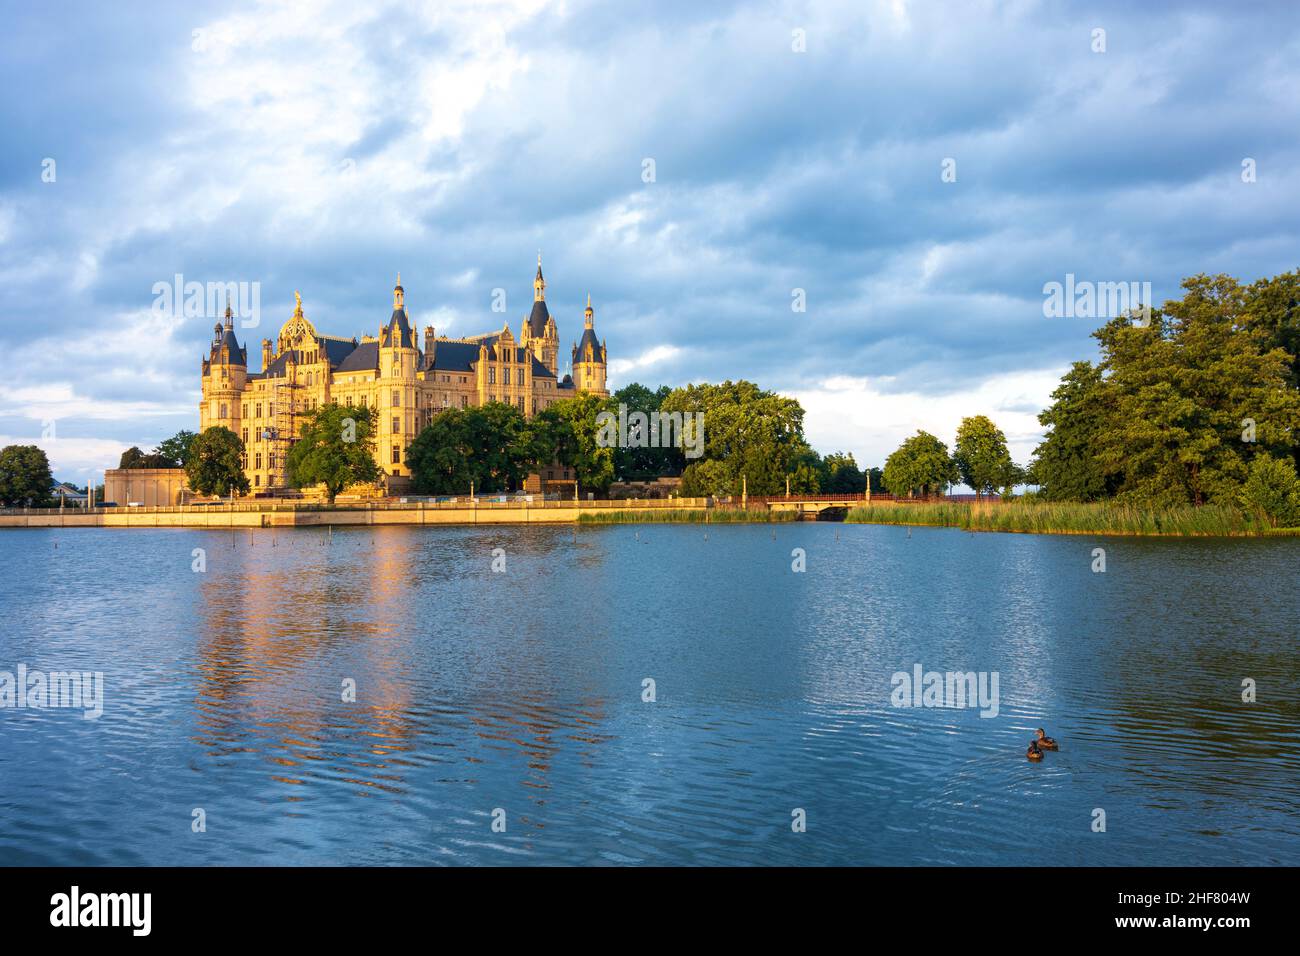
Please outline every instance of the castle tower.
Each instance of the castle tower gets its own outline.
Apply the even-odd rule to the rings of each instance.
[[[584,315],[584,330],[581,340],[573,347],[572,356],[573,378],[577,389],[605,397],[609,394],[607,388],[607,355],[604,343],[598,341],[594,332],[594,316],[589,294]]]
[[[239,345],[233,329],[233,311],[228,297],[224,321],[214,324],[214,334],[208,358],[202,361],[202,396],[200,408],[200,431],[210,427],[224,426],[239,436],[241,424],[240,400],[245,386],[247,373],[247,359],[245,349]]]
[[[528,348],[553,375],[557,375],[559,346],[557,326],[549,313],[545,299],[545,282],[542,271],[541,256],[539,251],[537,270],[534,281],[534,301],[531,313],[523,322],[519,342],[521,346]]]
[[[377,463],[386,476],[390,492],[404,490],[410,479],[410,472],[406,459],[406,451],[416,435],[416,377],[419,353],[416,334],[408,319],[404,303],[404,293],[399,274],[393,292],[393,311],[387,326],[381,327],[379,339],[378,393],[375,405],[379,418],[375,425]]]

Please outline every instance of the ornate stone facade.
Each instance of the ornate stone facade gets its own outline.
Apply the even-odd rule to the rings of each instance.
[[[385,476],[388,491],[403,491],[410,481],[405,452],[416,435],[441,410],[498,401],[510,403],[529,417],[554,402],[584,391],[607,397],[607,350],[595,334],[589,296],[582,337],[571,350],[572,373],[558,379],[559,332],[545,302],[545,285],[539,256],[531,314],[524,318],[517,340],[506,323],[499,332],[454,339],[436,336],[433,326],[426,326],[419,341],[407,317],[400,277],[393,291],[393,314],[374,336],[348,339],[320,334],[307,317],[298,294],[294,312],[274,340],[262,340],[261,372],[249,373],[246,350],[236,339],[231,308],[216,326],[208,357],[203,359],[200,429],[222,425],[243,439],[246,455],[245,471],[254,492],[286,486],[285,458],[305,415],[328,403],[369,408],[376,412],[375,458]]]

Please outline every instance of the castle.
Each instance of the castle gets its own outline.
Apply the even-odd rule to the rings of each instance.
[[[203,359],[200,430],[222,425],[243,439],[244,469],[253,492],[286,487],[285,457],[306,415],[329,403],[373,409],[376,460],[389,493],[404,491],[411,481],[405,452],[412,441],[439,411],[498,402],[513,404],[528,418],[554,402],[586,392],[608,397],[606,344],[596,338],[589,295],[582,337],[571,349],[572,373],[558,378],[559,339],[556,324],[545,303],[545,286],[539,254],[531,313],[524,317],[517,340],[506,323],[499,332],[456,339],[436,337],[433,326],[424,327],[422,348],[406,314],[400,276],[394,289],[392,316],[376,335],[348,339],[320,334],[305,315],[297,292],[294,312],[274,340],[262,339],[262,371],[249,374],[246,349],[237,342],[230,305],[223,321],[216,324],[209,354]],[[550,477],[570,478],[558,468]]]

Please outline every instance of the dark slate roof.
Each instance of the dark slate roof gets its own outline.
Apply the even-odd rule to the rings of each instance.
[[[414,337],[404,309],[399,307],[394,309],[388,325],[389,339],[389,344],[404,344],[415,348]]]
[[[584,355],[588,344],[592,345],[594,354],[596,361],[604,362],[603,350],[594,333],[594,329],[590,328],[586,328],[581,339],[573,351],[573,355],[576,361],[578,356]]]
[[[239,345],[233,329],[225,329],[221,344],[229,347],[230,363],[236,365],[247,365],[247,357],[246,350]],[[215,359],[219,346],[213,349],[213,356]]]
[[[540,337],[544,335],[547,322],[549,318],[549,312],[544,300],[536,299],[533,305],[532,310],[527,322],[531,337]]]
[[[433,364],[431,370],[426,360],[425,366],[426,371],[442,372],[472,372],[479,356],[479,343],[438,340],[435,346]],[[516,347],[514,351],[513,360],[521,363],[531,358],[533,376],[537,378],[554,378],[553,374],[533,355],[526,348]],[[484,340],[494,354],[498,348],[495,344],[496,336]]]
[[[435,346],[434,365],[434,370],[446,372],[473,372],[472,363],[477,361],[479,354],[479,345],[472,343],[468,343],[448,341],[437,341]]]
[[[261,373],[261,377],[279,377],[285,374],[289,356],[293,355],[295,363],[299,363],[301,359],[301,353],[294,350],[287,350],[282,353],[266,368]]]
[[[571,375],[566,373],[564,377],[557,385],[557,389],[566,389],[570,390],[576,388]]]
[[[362,371],[374,370],[378,368],[378,342],[362,342],[352,351],[336,366],[335,371],[341,372]]]
[[[352,353],[357,346],[356,340],[340,340],[321,337],[321,344],[331,367],[336,368]]]

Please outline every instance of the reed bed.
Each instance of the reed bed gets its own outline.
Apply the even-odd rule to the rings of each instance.
[[[896,503],[867,505],[851,509],[846,518],[847,522],[955,527],[975,531],[1075,534],[1222,536],[1276,534],[1300,534],[1300,529],[1274,529],[1265,519],[1227,506],[1217,505],[1153,508],[1114,503],[1024,502],[964,502],[960,503]]]
[[[711,509],[636,509],[593,512],[584,512],[579,515],[579,524],[668,523],[782,523],[797,520],[799,515],[792,511],[770,511],[765,508],[715,508]]]

